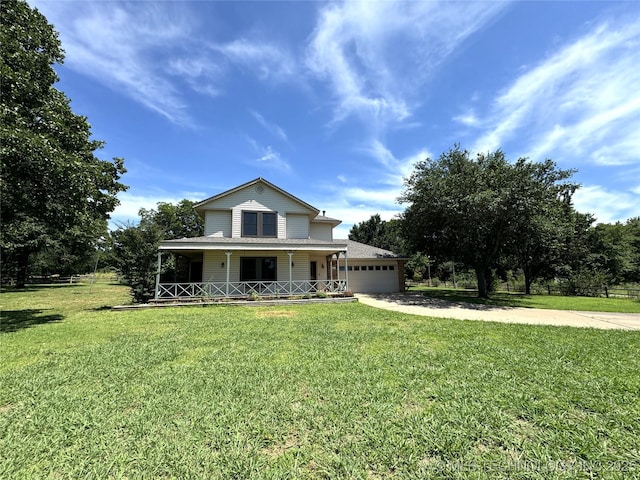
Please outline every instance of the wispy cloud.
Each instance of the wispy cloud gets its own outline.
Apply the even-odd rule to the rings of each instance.
[[[109,224],[110,228],[114,229],[121,225],[132,224],[136,224],[140,221],[139,214],[140,209],[155,209],[158,203],[163,202],[175,204],[186,198],[195,201],[206,197],[202,192],[175,192],[171,193],[163,191],[142,191],[138,188],[138,193],[124,192],[119,193],[118,196],[120,203],[112,213]]]
[[[106,85],[121,92],[175,123],[188,125],[191,121],[179,89],[162,71],[166,59],[178,53],[173,46],[188,40],[192,25],[191,20],[185,10],[149,2],[130,4],[111,2],[53,2],[39,1],[34,3],[57,28],[67,55],[65,65]]]
[[[383,170],[383,175],[385,182],[392,185],[396,188],[400,188],[403,183],[403,179],[410,175],[418,161],[423,160],[432,155],[427,149],[422,149],[417,151],[411,155],[400,159],[395,156],[387,146],[377,139],[373,139],[369,143],[362,147],[361,151],[376,160]]]
[[[593,214],[596,218],[598,223],[612,223],[616,221],[637,217],[640,213],[638,205],[638,196],[633,194],[633,190],[627,191],[612,191],[604,187],[596,185],[597,186],[587,186],[580,189],[574,194],[573,200],[576,209],[581,212]]]
[[[347,238],[349,231],[353,225],[368,220],[373,214],[379,214],[383,220],[390,220],[403,211],[401,207],[395,204],[394,192],[390,191],[386,192],[372,188],[351,188],[347,189],[343,187],[337,189],[333,186],[327,185],[323,190],[323,198],[315,199],[307,197],[313,206],[326,211],[326,215],[343,221],[334,231],[334,238]],[[327,192],[335,191],[335,195],[327,195]]]
[[[499,2],[376,2],[350,1],[343,4],[330,4],[322,9],[307,50],[306,64],[312,74],[328,83],[334,102],[333,122],[340,122],[353,115],[372,128],[383,129],[390,124],[406,121],[412,114],[412,106],[418,102],[418,87],[433,73],[435,68],[468,37],[481,28],[507,5]]]
[[[464,113],[453,117],[454,121],[466,126],[473,127],[477,127],[481,125],[481,121],[472,110],[468,110]]]
[[[266,130],[270,133],[284,142],[288,142],[288,138],[286,133],[284,129],[275,123],[269,122],[259,113],[253,110],[249,110],[250,113],[257,122]]]
[[[254,167],[264,167],[281,171],[282,172],[290,172],[291,168],[290,164],[282,158],[281,154],[270,145],[263,146],[257,142],[252,138],[247,136],[247,140],[257,158],[253,158]]]
[[[276,46],[275,44],[259,40],[252,40],[245,38],[240,38],[227,43],[213,44],[208,47],[214,51],[222,54],[233,63],[255,72],[262,80],[271,79],[279,81],[290,79],[296,71],[296,63],[294,59],[285,47]]]
[[[484,123],[490,126],[477,141],[474,150],[485,151],[502,147],[515,138],[526,146],[522,154],[537,159],[548,156],[552,158],[570,158],[605,165],[622,165],[640,162],[640,64],[640,17],[600,24],[583,36],[568,44],[519,77],[495,99],[489,116]]]
[[[378,182],[367,182],[360,177],[350,178],[343,174],[337,176],[340,185],[332,184],[324,185],[323,190],[335,192],[328,204],[325,200],[322,208],[330,211],[332,216],[342,219],[343,223],[337,231],[344,239],[352,225],[367,220],[374,214],[379,214],[383,220],[390,220],[403,211],[404,207],[396,202],[403,190],[403,179],[413,171],[415,163],[432,155],[425,149],[420,150],[411,155],[401,158],[397,158],[386,145],[379,140],[375,139],[359,150],[377,162]]]
[[[184,91],[186,86],[197,93],[215,97],[224,93],[224,86],[231,66],[239,66],[250,71],[264,81],[282,81],[292,78],[296,67],[295,61],[285,49],[264,41],[243,38],[218,44],[203,40],[197,35],[199,21],[185,4],[166,2],[58,2],[31,0],[59,30],[66,56],[66,66],[129,97],[173,123],[188,126],[194,125]]]

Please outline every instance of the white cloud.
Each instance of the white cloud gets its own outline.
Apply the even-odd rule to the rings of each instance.
[[[254,152],[258,156],[254,161],[260,166],[264,166],[268,168],[290,173],[291,169],[290,164],[282,158],[281,154],[270,145],[264,146],[260,144],[250,137],[246,136],[247,140]]]
[[[347,238],[350,229],[354,225],[367,220],[373,215],[379,214],[383,220],[389,221],[404,210],[398,206],[394,206],[392,202],[387,201],[383,204],[373,204],[367,201],[367,190],[363,189],[354,189],[350,191],[341,190],[336,191],[336,195],[326,195],[326,190],[324,193],[324,200],[312,204],[321,209],[326,211],[326,215],[330,217],[339,219],[343,222],[334,229],[334,239]],[[369,193],[379,196],[374,190],[370,190]]]
[[[120,203],[111,214],[110,224],[110,228],[114,229],[121,225],[125,225],[129,223],[136,224],[140,221],[138,213],[142,208],[149,209],[155,209],[158,203],[163,202],[175,204],[186,198],[196,201],[204,197],[200,192],[182,192],[177,194],[165,192],[154,192],[134,194],[130,192],[122,192],[117,195]]]
[[[291,78],[295,70],[295,61],[285,50],[263,41],[251,41],[243,38],[222,44],[206,44],[197,34],[199,21],[185,4],[168,2],[59,2],[32,0],[59,32],[66,54],[65,65],[73,70],[90,77],[100,83],[125,95],[176,124],[192,126],[193,122],[185,99],[184,84],[197,93],[215,97],[224,91],[224,83],[229,73],[229,65],[238,65],[250,70],[264,80],[282,80]]]
[[[259,113],[253,110],[249,110],[249,111],[256,121],[266,130],[273,135],[285,142],[288,142],[288,138],[286,133],[284,129],[278,125],[274,123],[269,122]]]
[[[404,207],[396,201],[403,191],[403,179],[412,172],[416,163],[431,156],[429,152],[423,149],[399,160],[380,140],[374,140],[362,150],[377,160],[382,168],[379,183],[363,184],[361,178],[350,178],[344,175],[339,175],[340,185],[325,185],[326,190],[335,194],[326,196],[332,200],[328,203],[323,200],[321,209],[326,209],[328,215],[340,219],[344,222],[336,229],[335,238],[346,238],[351,226],[369,219],[373,214],[379,214],[383,220],[390,220],[404,211]]]
[[[151,2],[128,4],[109,2],[56,2],[36,1],[36,5],[57,28],[66,54],[65,65],[74,70],[88,76],[109,87],[121,92],[175,123],[189,125],[191,121],[179,89],[162,71],[163,65],[175,55],[182,57],[188,54],[184,51],[177,52],[173,46],[189,39],[192,23],[185,10]]]
[[[576,192],[573,197],[574,205],[577,210],[584,213],[592,213],[596,218],[598,223],[613,223],[617,221],[624,221],[630,218],[640,215],[640,192],[626,191],[612,191],[598,185],[584,186]]]
[[[567,45],[518,78],[501,94],[495,99],[490,116],[481,123],[491,126],[476,142],[473,151],[487,151],[502,147],[511,140],[518,140],[525,146],[521,154],[536,160],[544,157],[574,159],[580,162],[589,161],[596,164],[615,165],[640,163],[640,67],[640,17],[629,21],[601,24],[582,37]]]
[[[251,40],[244,38],[239,39],[223,44],[216,44],[210,45],[210,49],[222,54],[234,63],[256,72],[261,79],[265,80],[269,79],[284,80],[291,78],[296,71],[296,66],[295,61],[286,49],[271,43],[259,40]]]
[[[372,139],[369,144],[364,146],[361,150],[376,160],[382,166],[385,173],[386,182],[398,188],[402,185],[403,179],[411,174],[417,162],[426,159],[432,155],[426,149],[422,149],[407,157],[399,159],[378,139]]]
[[[478,118],[473,111],[467,111],[466,113],[459,115],[453,117],[453,120],[466,126],[475,127],[481,125],[481,122]]]
[[[169,60],[166,70],[172,76],[178,77],[186,82],[194,91],[213,97],[218,97],[222,92],[220,85],[226,73],[224,68],[205,57],[193,58],[182,57]]]
[[[384,129],[389,125],[404,121],[412,115],[412,107],[419,103],[417,96],[418,88],[434,72],[436,67],[467,38],[481,28],[504,8],[506,4],[498,2],[381,2],[349,1],[342,4],[331,4],[322,8],[316,27],[308,45],[306,63],[312,74],[328,83],[334,102],[333,122],[339,122],[353,115],[374,129]]]

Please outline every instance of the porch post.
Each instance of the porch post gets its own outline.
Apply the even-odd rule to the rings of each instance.
[[[292,259],[293,253],[292,251],[288,251],[289,263],[289,293],[291,296],[292,292]]]
[[[155,290],[155,299],[158,299],[159,297],[160,274],[161,270],[161,253],[162,252],[158,251],[157,260],[157,269],[156,273]]]
[[[338,252],[334,255],[336,255],[336,272],[337,276],[336,280],[337,284],[339,284],[340,278],[339,271],[340,264],[339,266],[340,252]]]
[[[333,283],[333,268],[332,270],[333,262],[333,254],[331,254],[331,255],[327,257],[328,263],[327,267],[330,273],[329,278],[331,283]]]
[[[229,295],[229,291],[230,271],[230,257],[232,253],[233,252],[227,251],[225,252],[226,256],[226,297],[230,296]]]
[[[348,251],[346,250],[342,253],[344,253],[345,261],[345,291],[347,291],[349,290],[348,267]]]

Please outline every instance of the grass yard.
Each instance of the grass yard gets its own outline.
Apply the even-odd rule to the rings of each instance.
[[[284,479],[349,478],[546,479],[640,479],[640,332],[484,323],[425,318],[378,310],[358,304],[257,307],[214,306],[112,312],[104,306],[127,302],[126,288],[99,283],[90,293],[88,285],[34,288],[26,292],[7,291],[0,295],[0,478],[139,478]]]
[[[491,299],[482,299],[477,297],[477,291],[460,289],[450,289],[420,286],[410,288],[411,292],[420,291],[425,296],[447,300],[453,302],[461,302],[508,307],[518,307],[565,310],[631,313],[640,313],[640,300],[636,299],[614,298],[559,296],[537,295],[528,295],[517,293],[509,293],[501,292],[491,294]]]

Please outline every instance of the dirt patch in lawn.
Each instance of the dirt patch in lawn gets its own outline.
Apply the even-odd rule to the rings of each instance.
[[[257,318],[290,318],[298,316],[298,312],[294,310],[273,310],[269,309],[255,313]]]

